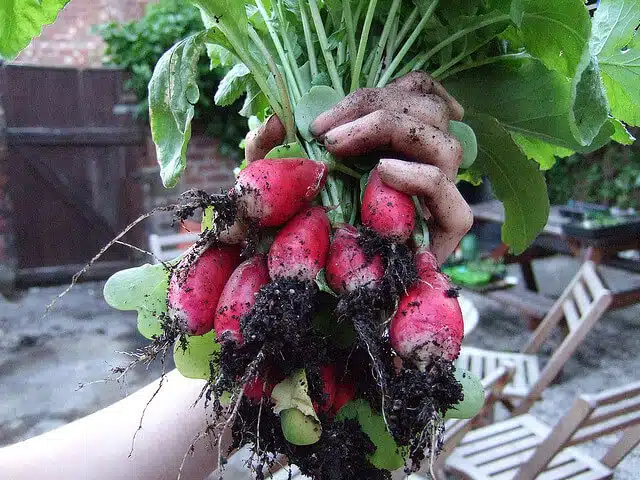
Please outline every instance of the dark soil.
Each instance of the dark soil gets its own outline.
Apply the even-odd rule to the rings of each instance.
[[[361,288],[335,300],[319,291],[315,283],[281,278],[263,287],[257,295],[254,307],[240,322],[244,343],[240,346],[221,338],[223,345],[220,355],[221,376],[216,379],[217,395],[224,390],[237,392],[250,376],[259,375],[272,385],[303,367],[306,371],[311,399],[319,405],[325,402],[320,368],[331,363],[336,367],[337,381],[356,384],[357,398],[365,398],[378,413],[384,408],[389,427],[398,445],[409,448],[410,470],[417,470],[427,451],[434,445],[437,449],[442,431],[442,417],[448,408],[462,399],[461,387],[454,377],[451,362],[436,362],[424,372],[400,364],[389,344],[386,321],[395,309],[397,299],[418,279],[412,253],[408,247],[387,242],[368,229],[362,229],[361,245],[369,257],[380,254],[386,267],[383,281],[375,288]],[[273,462],[276,454],[286,455],[303,473],[317,480],[390,479],[390,473],[376,469],[368,462],[367,454],[374,451],[374,446],[355,421],[334,422],[329,414],[320,414],[323,431],[320,441],[310,446],[295,446],[284,440],[279,419],[264,397],[262,408],[243,400],[233,426],[235,447],[250,443],[254,445],[256,458],[262,466]]]
[[[323,422],[323,431],[320,439],[316,444],[309,446],[295,446],[286,441],[282,433],[279,416],[275,415],[270,408],[263,406],[258,431],[258,415],[260,409],[245,402],[240,408],[238,418],[233,427],[233,449],[248,443],[260,446],[260,451],[253,450],[259,463],[255,473],[259,480],[264,478],[263,467],[272,467],[275,463],[269,453],[277,452],[286,456],[291,464],[298,466],[303,474],[315,479],[346,480],[387,480],[391,478],[390,473],[373,467],[367,460],[367,456],[375,451],[375,446],[362,431],[358,423],[352,419],[341,422]]]
[[[440,360],[433,363],[424,371],[403,367],[392,380],[388,391],[387,418],[390,429],[398,444],[410,447],[411,470],[416,471],[420,466],[420,462],[424,459],[425,451],[431,450],[434,433],[436,437],[436,452],[430,452],[435,455],[440,445],[439,439],[442,433],[442,419],[446,411],[463,399],[462,388],[453,375],[454,368],[451,362]]]

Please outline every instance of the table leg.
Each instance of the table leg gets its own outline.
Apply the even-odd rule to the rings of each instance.
[[[521,270],[527,289],[531,291],[538,292],[538,288],[531,262],[529,261],[524,261],[519,263]]]

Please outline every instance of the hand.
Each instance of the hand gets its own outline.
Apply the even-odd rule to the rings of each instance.
[[[404,159],[381,158],[378,168],[382,180],[391,187],[409,194],[421,197],[429,227],[432,251],[441,264],[471,227],[473,220],[471,210],[457,189],[454,182],[462,156],[462,148],[458,141],[447,132],[449,119],[461,120],[464,110],[452,96],[426,73],[412,72],[396,80],[383,88],[361,89],[349,95],[335,106],[317,117],[310,127],[311,133],[324,143],[325,149],[339,157],[348,157],[378,151],[390,151]],[[274,115],[259,129],[249,134],[246,143],[247,160],[251,161],[263,157],[270,149],[284,142],[284,127]]]

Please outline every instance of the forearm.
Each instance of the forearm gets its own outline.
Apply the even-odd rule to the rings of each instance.
[[[204,384],[200,381],[187,379],[174,370],[166,376],[162,387],[147,409],[142,426],[136,437],[132,455],[129,457],[133,437],[138,427],[142,411],[159,385],[156,381],[107,408],[40,436],[0,449],[0,476],[14,480],[49,479],[137,479],[176,479],[181,463],[193,440],[206,427],[206,415],[202,401],[192,407]],[[186,459],[182,474],[182,478],[193,479],[204,478],[217,467],[217,440],[212,443],[205,438],[196,443],[194,454]]]

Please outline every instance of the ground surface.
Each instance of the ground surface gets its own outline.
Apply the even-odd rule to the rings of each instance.
[[[146,342],[135,331],[135,313],[113,311],[101,300],[102,283],[80,284],[57,304],[51,313],[43,317],[45,307],[62,288],[31,289],[14,302],[0,297],[0,446],[31,437],[94,411],[123,397],[128,389],[133,390],[158,377],[161,368],[140,369],[129,375],[126,386],[114,383],[96,383],[77,390],[78,384],[100,380],[107,376],[111,367],[126,364],[127,358],[117,352],[134,350]],[[591,333],[566,367],[561,382],[549,388],[542,401],[532,412],[551,423],[565,413],[577,395],[640,380],[640,305],[631,308],[607,313]],[[466,344],[501,349],[518,349],[528,338],[527,330],[517,311],[506,310],[498,304],[475,295],[469,295],[480,311],[480,323],[477,329],[465,339]],[[578,268],[577,261],[557,257],[536,263],[535,268],[542,290],[551,295],[558,295]],[[619,467],[616,478],[627,480],[638,478],[640,467],[640,449],[636,449]],[[629,282],[629,273],[606,269],[603,274],[613,287]],[[607,439],[598,442],[587,450],[598,456],[612,441]]]

